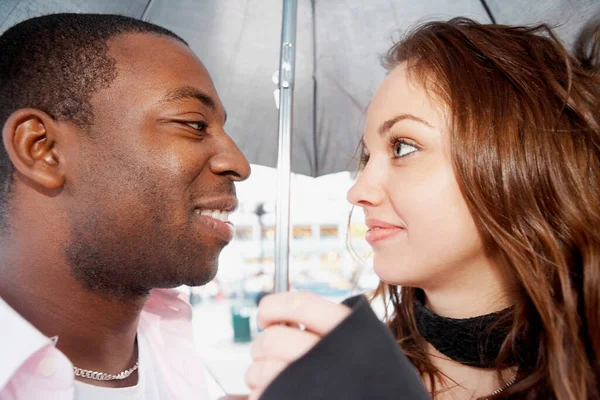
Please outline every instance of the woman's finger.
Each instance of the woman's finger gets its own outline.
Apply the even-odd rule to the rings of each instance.
[[[290,363],[301,357],[309,350],[320,340],[320,336],[314,333],[287,326],[279,325],[274,325],[269,327],[263,332],[258,337],[253,343],[251,347],[251,356],[255,361],[270,359],[275,359]]]
[[[288,364],[287,362],[271,359],[269,360],[265,360],[253,362],[248,369],[245,376],[246,383],[252,391],[259,390],[268,386],[271,382]]]
[[[321,336],[325,335],[329,332],[350,314],[350,309],[342,304],[335,303],[313,293],[307,292],[285,292],[265,296],[260,302],[258,312],[258,325],[264,328],[278,323],[285,322],[299,324],[305,326],[309,330]]]

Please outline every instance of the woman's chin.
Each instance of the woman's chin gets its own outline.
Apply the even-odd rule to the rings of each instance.
[[[399,267],[398,264],[387,264],[374,263],[374,272],[384,284],[387,284],[396,286],[419,287],[426,278],[421,274],[417,274],[418,271],[413,268],[409,268]]]

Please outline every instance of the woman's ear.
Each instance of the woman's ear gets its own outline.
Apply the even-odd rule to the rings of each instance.
[[[63,186],[65,179],[61,158],[56,146],[60,139],[60,130],[56,121],[46,113],[37,109],[26,108],[17,110],[8,117],[3,129],[3,143],[15,170],[42,189],[49,191],[55,191]]]

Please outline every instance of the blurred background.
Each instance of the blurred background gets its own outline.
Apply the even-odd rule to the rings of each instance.
[[[249,351],[250,341],[259,333],[256,324],[256,305],[261,296],[272,290],[274,265],[275,193],[276,169],[252,164],[252,177],[238,185],[239,209],[229,218],[236,226],[235,239],[222,251],[217,278],[205,286],[189,289],[191,302],[194,307],[194,323],[200,350],[211,373],[229,393],[243,393],[247,390],[242,378],[250,361]],[[291,199],[290,282],[291,290],[303,290],[316,292],[335,301],[341,301],[353,294],[374,289],[379,281],[370,267],[370,248],[363,238],[365,230],[363,212],[356,209],[350,222],[350,207],[345,198],[353,180],[350,171],[315,178],[293,173],[291,179]],[[353,258],[347,248],[349,243],[360,258]],[[351,240],[347,241],[348,226],[351,233]]]

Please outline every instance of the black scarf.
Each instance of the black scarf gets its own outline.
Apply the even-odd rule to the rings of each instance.
[[[492,368],[499,353],[500,349],[510,330],[512,322],[512,308],[508,308],[501,311],[477,317],[462,319],[457,319],[442,317],[434,313],[423,305],[422,292],[416,295],[414,299],[414,313],[418,330],[425,340],[440,352],[453,360],[466,365],[482,368]]]

